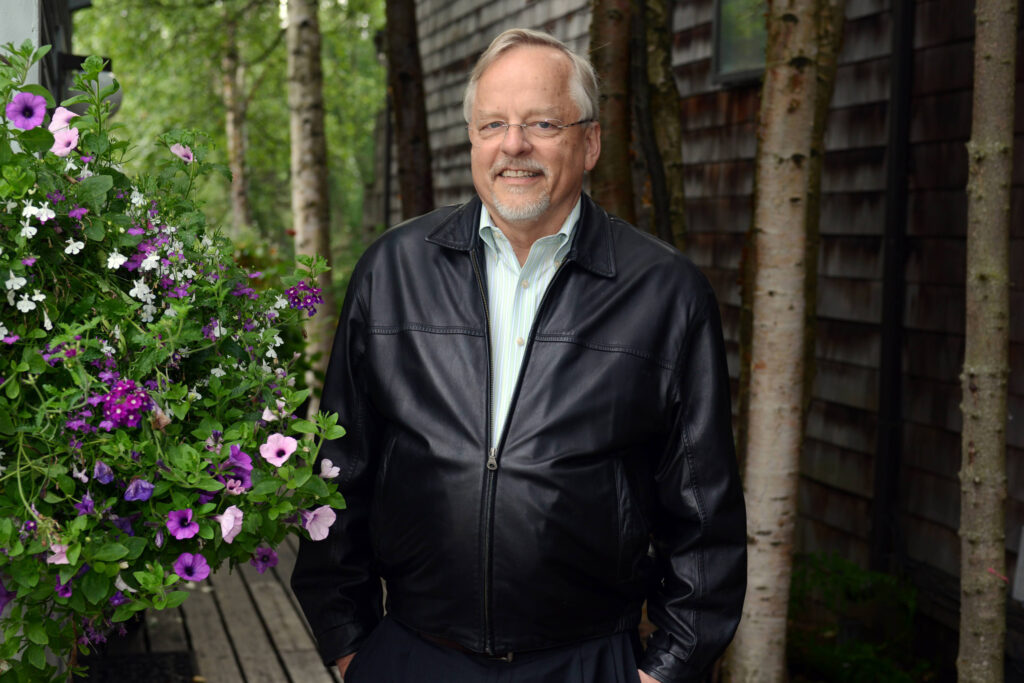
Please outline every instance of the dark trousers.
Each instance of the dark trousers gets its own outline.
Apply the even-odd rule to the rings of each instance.
[[[385,617],[353,659],[345,677],[345,683],[639,683],[635,653],[639,643],[627,632],[549,649],[515,654],[510,662],[468,654],[426,640],[390,618]]]

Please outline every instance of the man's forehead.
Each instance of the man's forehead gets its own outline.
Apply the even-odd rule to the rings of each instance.
[[[530,109],[533,114],[557,115],[565,104],[572,103],[569,91],[569,80],[571,73],[571,63],[564,53],[552,47],[528,45],[513,47],[503,53],[483,71],[477,83],[473,106],[476,115],[499,114],[510,101],[519,100],[521,95],[534,93],[534,88],[527,93],[522,90],[523,81],[536,86],[535,92],[547,94],[547,101],[530,103]]]

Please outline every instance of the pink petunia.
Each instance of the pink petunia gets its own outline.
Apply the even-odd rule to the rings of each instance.
[[[319,477],[326,479],[331,479],[337,477],[340,473],[340,468],[334,465],[331,460],[325,458],[320,463],[320,470]]]
[[[65,157],[78,145],[79,139],[79,132],[77,128],[66,128],[54,132],[54,144],[49,150],[58,157]]]
[[[170,151],[187,163],[191,163],[194,159],[193,151],[187,146],[179,143],[176,143],[170,146]]]
[[[328,535],[330,527],[336,521],[336,513],[330,506],[323,505],[311,511],[305,510],[301,512],[304,527],[310,535],[311,540],[315,541],[324,540]]]
[[[66,555],[68,549],[68,545],[55,543],[50,545],[50,552],[52,553],[47,559],[47,564],[54,564],[61,565],[70,563]]]
[[[275,433],[269,437],[267,442],[260,446],[260,453],[262,457],[276,467],[282,466],[297,448],[297,442],[294,438]]]
[[[71,119],[79,115],[64,107],[57,107],[52,116],[48,129],[51,133],[55,133],[60,130],[69,128]]]
[[[231,505],[222,514],[215,517],[221,527],[222,538],[226,543],[230,544],[241,530],[244,513],[236,505]]]

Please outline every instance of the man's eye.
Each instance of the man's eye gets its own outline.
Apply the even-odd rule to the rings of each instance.
[[[504,122],[498,121],[492,121],[484,124],[483,129],[486,130],[497,130],[505,126]]]
[[[538,121],[533,124],[538,130],[549,130],[555,127],[551,122],[547,121]]]

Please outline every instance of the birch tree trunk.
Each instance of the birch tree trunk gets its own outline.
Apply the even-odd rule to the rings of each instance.
[[[632,133],[630,110],[630,0],[593,0],[591,8],[590,57],[599,79],[600,97],[601,155],[590,175],[590,191],[596,201],[609,212],[631,223],[636,222],[630,153]]]
[[[317,0],[288,0],[287,46],[288,50],[288,99],[290,114],[292,207],[296,254],[307,255],[318,254],[331,263],[327,157],[322,86],[321,39],[317,14]],[[306,351],[310,366],[306,379],[311,392],[307,414],[312,415],[318,410],[322,377],[326,369],[336,321],[336,305],[329,271],[319,276],[316,284],[324,300],[319,313],[308,320],[304,331],[307,337]]]
[[[247,98],[244,85],[245,65],[240,61],[237,40],[237,26],[234,20],[228,20],[225,25],[225,50],[222,60],[222,96],[225,107],[225,127],[228,165],[232,175],[230,194],[232,211],[231,215],[233,236],[239,237],[246,228],[252,224],[252,214],[248,191],[248,178],[245,160],[246,154],[246,132],[245,125],[247,110]]]
[[[726,660],[727,681],[758,683],[785,681],[786,624],[793,549],[800,450],[802,445],[804,417],[803,403],[805,343],[807,206],[818,81],[817,60],[818,0],[769,0],[767,20],[767,57],[759,121],[753,237],[752,341],[747,444],[744,482],[748,519],[748,588],[741,623]]]
[[[961,600],[957,678],[962,683],[997,683],[1003,680],[1006,613],[1005,554],[1005,502],[1007,491],[1005,440],[1009,367],[1009,245],[1011,184],[1014,132],[1014,100],[1017,27],[1017,4],[1015,0],[977,0],[972,132],[969,149],[965,355],[961,378],[963,412],[961,482]]]
[[[397,151],[399,191],[401,196],[402,218],[406,219],[431,211],[434,207],[431,155],[428,131],[422,68],[418,44],[417,24],[414,0],[386,0],[386,23],[387,27],[386,48],[388,64],[388,83],[394,108]]]

